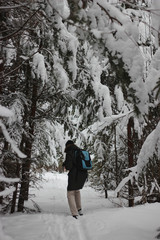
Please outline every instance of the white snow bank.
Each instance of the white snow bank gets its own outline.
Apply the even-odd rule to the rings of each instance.
[[[155,238],[158,233],[157,229],[160,227],[160,203],[148,204],[131,208],[119,207],[112,203],[110,196],[110,200],[105,199],[103,196],[86,185],[82,191],[81,189],[84,215],[77,220],[70,216],[66,195],[67,178],[67,174],[46,174],[46,182],[41,183],[42,188],[38,190],[32,189],[31,193],[35,193],[36,197],[32,199],[37,203],[38,203],[43,213],[35,214],[15,214],[11,216],[6,216],[1,218],[2,225],[0,233],[0,239],[7,240],[34,240],[52,240],[50,239],[61,240],[106,240],[150,240]],[[11,236],[11,238],[7,238],[6,236]]]

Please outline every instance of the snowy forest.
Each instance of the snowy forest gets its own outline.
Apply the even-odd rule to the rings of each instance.
[[[24,212],[25,208],[24,204],[30,197],[29,190],[31,186],[36,186],[37,180],[43,177],[44,172],[56,171],[61,173],[63,171],[64,151],[66,141],[71,138],[77,145],[88,150],[91,154],[93,162],[93,168],[89,173],[89,178],[92,188],[104,193],[104,198],[108,197],[108,190],[114,191],[117,197],[122,197],[128,200],[128,206],[150,202],[160,202],[160,0],[154,0],[31,0],[0,0],[0,119],[0,211],[5,213]]]

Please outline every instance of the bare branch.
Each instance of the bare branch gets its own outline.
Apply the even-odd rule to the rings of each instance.
[[[123,24],[116,18],[111,16],[107,10],[102,6],[98,3],[97,4],[104,12],[105,10],[105,12],[111,20],[112,22],[116,21],[117,22],[122,26]]]
[[[28,18],[26,22],[17,30],[9,35],[8,35],[4,37],[0,38],[0,42],[1,41],[7,40],[11,38],[16,34],[22,30],[23,30],[25,25],[27,25],[27,24],[36,14],[41,8],[41,7],[37,9],[30,17],[31,18]]]
[[[27,4],[19,4],[21,5],[8,6],[0,6],[0,10],[8,10],[16,8],[23,7],[27,6]]]

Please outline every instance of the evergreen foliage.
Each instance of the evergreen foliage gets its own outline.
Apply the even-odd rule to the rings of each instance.
[[[28,199],[30,183],[35,181],[37,175],[45,170],[62,170],[63,152],[66,139],[73,138],[77,144],[85,147],[93,153],[94,163],[94,168],[90,175],[91,184],[97,189],[105,192],[107,198],[107,190],[114,190],[128,174],[128,151],[132,150],[133,158],[133,164],[135,166],[143,144],[148,135],[155,129],[159,121],[159,77],[150,88],[150,79],[153,75],[148,74],[150,65],[154,73],[155,63],[151,64],[153,55],[158,60],[158,52],[155,47],[149,24],[144,22],[145,18],[150,19],[145,10],[137,11],[145,3],[134,1],[113,5],[100,0],[96,2],[92,1],[76,1],[68,0],[68,6],[64,1],[62,5],[55,0],[49,1],[19,1],[15,4],[13,0],[5,1],[1,0],[1,17],[0,52],[2,57],[0,61],[0,89],[1,99],[0,104],[12,110],[14,114],[12,117],[2,119],[10,136],[19,148],[27,157],[23,159],[16,155],[10,145],[2,134],[0,138],[1,152],[0,170],[3,176],[13,178],[20,177],[20,190],[17,183],[12,183],[8,186],[15,185],[14,199],[19,201],[12,201],[12,212],[14,212],[16,203],[18,202],[18,211],[24,211],[24,201]],[[136,195],[148,194],[159,191],[158,187],[152,188],[155,183],[159,186],[159,174],[154,166],[159,166],[159,149],[156,149],[153,157],[145,167],[144,172],[134,183]],[[129,149],[127,131],[130,117],[134,123],[132,138],[133,149]],[[140,24],[148,27],[143,37],[140,31]],[[2,183],[0,187],[2,191],[9,187]],[[143,183],[147,179],[147,190]],[[138,191],[143,184],[143,191]],[[6,199],[0,198],[1,204]]]

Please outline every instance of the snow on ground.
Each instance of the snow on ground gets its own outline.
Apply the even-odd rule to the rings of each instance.
[[[153,240],[159,233],[158,228],[160,231],[160,203],[148,204],[131,208],[121,207],[109,200],[106,200],[100,193],[96,192],[86,184],[86,185],[81,191],[82,195],[83,209],[84,215],[77,220],[70,216],[70,213],[66,197],[67,174],[50,173],[46,175],[47,181],[43,181],[39,190],[33,188],[30,193],[37,195],[31,199],[38,204],[41,209],[41,213],[24,214],[20,213],[16,213],[12,215],[5,216],[1,216],[0,223],[0,240],[78,240]],[[31,200],[25,204],[27,206],[34,206]]]

